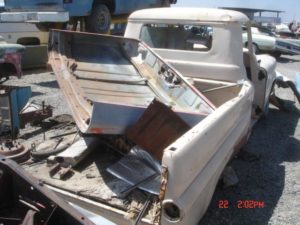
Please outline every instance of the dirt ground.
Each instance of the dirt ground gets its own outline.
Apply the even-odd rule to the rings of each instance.
[[[284,99],[289,112],[283,112],[271,106],[268,116],[260,120],[254,127],[252,134],[248,143],[238,157],[234,158],[230,164],[234,169],[239,179],[239,183],[235,186],[224,189],[220,183],[217,188],[207,212],[198,225],[251,225],[255,224],[264,225],[270,224],[275,225],[295,225],[300,224],[300,162],[300,124],[299,120],[300,114],[300,105],[296,101],[291,91],[286,89],[275,90],[280,97]],[[70,112],[58,87],[54,74],[48,71],[42,70],[37,70],[33,71],[25,71],[25,76],[21,79],[11,79],[5,83],[7,84],[32,86],[33,96],[32,100],[39,102],[44,99],[48,105],[49,104],[55,107],[54,114],[69,113]],[[300,72],[300,56],[294,57],[283,56],[278,61],[278,70],[283,74],[293,79],[296,72]],[[238,208],[238,201],[250,200],[264,202],[264,207],[252,209],[243,208],[243,209]],[[220,201],[228,201],[228,208],[219,208]]]

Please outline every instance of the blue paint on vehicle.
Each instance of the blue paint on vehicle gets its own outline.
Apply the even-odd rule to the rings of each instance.
[[[91,12],[95,1],[93,0],[34,0],[5,0],[5,8],[11,10],[18,10],[20,9],[30,11],[68,11],[70,16],[70,17],[79,16],[88,16]],[[156,7],[161,7],[166,0],[126,0],[126,4],[124,0],[114,0],[114,11],[111,13],[114,15],[128,14],[136,10],[145,8]],[[105,4],[105,1],[102,2]]]
[[[11,114],[11,119],[12,133],[15,134],[17,133],[20,128],[20,123],[19,114],[20,112],[24,107],[27,103],[29,99],[31,96],[31,87],[14,87],[13,89],[12,87],[9,93],[10,106]]]
[[[295,85],[298,93],[300,94],[300,72],[296,74],[295,77]]]

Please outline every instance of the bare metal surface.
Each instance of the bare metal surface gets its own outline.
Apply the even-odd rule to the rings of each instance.
[[[138,156],[133,152],[131,152],[122,158],[116,163],[108,167],[107,171],[118,178],[130,184],[130,187],[125,189],[121,191],[120,196],[124,196],[124,193],[128,192],[133,187],[137,187],[150,193],[158,195],[160,183],[160,177],[158,173],[150,167]]]
[[[113,37],[108,37],[101,35],[56,31],[52,31],[50,39],[50,61],[61,88],[72,111],[75,120],[80,130],[84,133],[94,133],[121,134],[138,119],[141,114],[148,106],[152,100],[156,97],[166,104],[172,106],[175,111],[185,112],[191,114],[192,119],[184,118],[194,125],[198,122],[205,116],[213,111],[214,107],[197,89],[192,86],[180,75],[168,65],[164,63],[162,59],[137,40]],[[104,115],[108,110],[111,114],[111,118],[119,117],[119,121],[113,121]],[[198,119],[194,119],[195,115]]]

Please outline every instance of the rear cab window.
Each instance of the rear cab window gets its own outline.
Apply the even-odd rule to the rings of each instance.
[[[142,27],[140,35],[140,39],[148,45],[153,48],[170,49],[178,50],[197,51],[208,51],[212,48],[213,28],[207,25],[181,25],[159,24],[146,24]]]

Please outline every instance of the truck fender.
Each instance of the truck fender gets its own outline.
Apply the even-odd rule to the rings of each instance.
[[[295,76],[295,81],[293,81],[287,77],[283,75],[277,71],[276,72],[276,76],[275,83],[276,83],[278,87],[283,88],[291,88],[291,89],[296,97],[299,103],[300,103],[300,73],[297,73]]]

